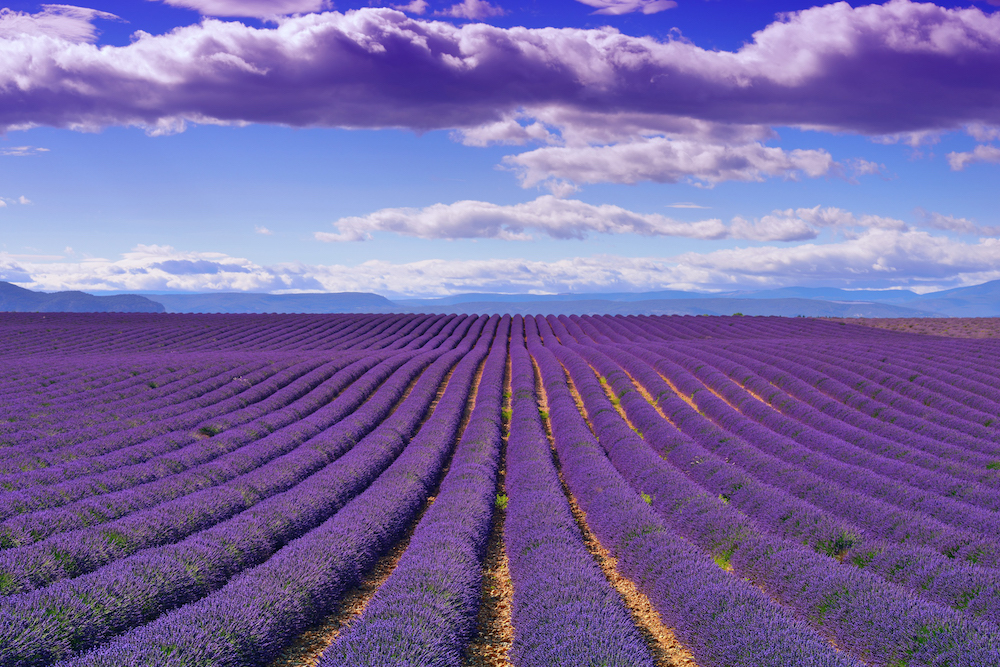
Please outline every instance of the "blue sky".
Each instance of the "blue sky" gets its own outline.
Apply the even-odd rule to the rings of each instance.
[[[467,291],[538,292],[745,288],[802,285],[930,290],[1000,279],[1000,221],[996,205],[1000,171],[1000,16],[991,4],[921,4],[902,1],[859,7],[736,0],[439,1],[404,4],[280,0],[107,0],[73,6],[12,3],[0,13],[0,52],[11,65],[0,77],[0,278],[34,289],[110,291],[372,291],[392,296],[425,296]]]

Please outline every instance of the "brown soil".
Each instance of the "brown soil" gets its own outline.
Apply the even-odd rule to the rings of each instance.
[[[506,514],[505,508],[496,506],[488,544],[483,575],[482,595],[475,636],[465,651],[464,667],[510,667],[509,653],[513,640],[512,607],[513,589],[509,568],[509,561],[504,548],[503,536]],[[511,403],[511,358],[507,354],[504,385],[501,457],[498,475],[497,493],[506,495],[505,478],[506,447],[509,434],[509,418]]]
[[[408,545],[419,519],[414,523],[406,537],[398,543],[391,551],[378,561],[374,567],[359,585],[344,595],[336,612],[327,617],[318,624],[303,633],[284,649],[281,655],[270,663],[266,667],[315,667],[325,649],[334,642],[342,629],[353,619],[359,616],[377,590],[391,574]]]
[[[484,568],[482,599],[477,625],[477,633],[466,649],[463,663],[464,667],[510,667],[509,651],[513,641],[512,607],[513,589],[509,569],[509,562],[503,545],[503,527],[506,511],[498,508],[495,513],[494,522],[489,540]]]
[[[627,414],[622,406],[619,398],[615,393],[613,388],[597,370],[591,366],[591,369],[597,377],[605,394],[621,418],[625,421],[629,428],[638,434],[638,430],[630,420]]]
[[[698,667],[693,656],[688,649],[681,644],[669,627],[664,624],[648,597],[639,590],[632,581],[621,574],[617,568],[617,561],[607,549],[603,547],[586,522],[586,515],[570,491],[563,476],[555,448],[549,418],[544,418],[543,422],[557,468],[561,485],[569,503],[574,518],[581,532],[585,545],[608,579],[618,592],[645,642],[657,667]],[[593,431],[580,395],[567,373],[566,378],[571,394],[588,426]],[[536,390],[540,407],[548,415],[548,405],[539,370],[535,364]]]
[[[960,338],[1000,338],[1000,318],[992,317],[980,318],[816,318],[825,320],[902,332]]]
[[[293,640],[276,659],[266,667],[315,667],[325,649],[334,642],[342,629],[361,614],[377,590],[387,580],[398,564],[423,516],[433,503],[437,495],[431,495],[411,524],[406,534],[386,555],[381,558],[356,587],[347,592],[334,612]],[[444,378],[420,425],[424,424],[431,415],[442,397],[454,372],[454,366]],[[476,394],[473,390],[468,398],[463,418],[456,436],[456,443],[461,439],[475,403]],[[394,406],[393,411],[402,403],[419,380],[419,376],[407,388],[403,398]],[[484,362],[480,362],[473,387],[477,387],[484,367]],[[439,477],[438,487],[450,468],[447,464]]]
[[[599,564],[605,575],[618,591],[645,641],[657,667],[698,667],[689,650],[681,644],[670,628],[663,623],[648,597],[641,592],[632,581],[621,575],[617,568],[617,560],[602,546],[586,524],[586,516],[572,495],[567,495],[575,519],[582,532],[585,544],[591,554]]]

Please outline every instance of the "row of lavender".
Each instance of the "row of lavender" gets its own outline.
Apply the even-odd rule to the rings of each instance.
[[[436,321],[448,320],[450,316],[416,315],[191,315],[106,314],[100,315],[61,313],[54,314],[0,313],[0,325],[7,335],[0,343],[0,356],[48,355],[68,357],[112,351],[155,352],[239,350],[244,351],[283,351],[298,350],[331,351],[359,348],[372,349],[391,343],[393,333],[417,328]]]
[[[42,512],[18,499],[10,505],[15,521],[7,520],[8,536],[25,535],[29,544],[4,549],[0,581],[8,590],[0,611],[5,621],[0,653],[5,664],[43,664],[104,641],[186,602],[203,598],[235,575],[264,560],[291,539],[309,531],[357,494],[389,463],[424,414],[447,370],[466,354],[485,326],[486,318],[427,318],[425,333],[394,327],[395,354],[369,354],[351,364],[345,360],[311,364],[317,368],[268,392],[257,383],[258,400],[219,408],[210,424],[213,437],[199,439],[189,447],[133,465],[70,479],[36,479],[15,495],[50,501]],[[381,422],[384,436],[371,442],[367,457],[361,445]],[[73,489],[86,497],[74,502]],[[82,522],[88,527],[65,530]],[[385,445],[396,441],[396,451]]]
[[[504,318],[437,316],[215,317],[216,331],[196,331],[214,316],[129,316],[86,331],[77,321],[51,326],[30,354],[19,354],[0,383],[19,397],[0,505],[0,664],[117,664],[264,665],[303,630],[336,609],[345,592],[410,529],[414,536],[393,574],[320,659],[326,665],[459,665],[476,628],[486,544],[497,498],[509,499],[503,536],[514,590],[514,665],[653,664],[649,649],[618,594],[588,551],[582,530],[590,530],[702,665],[1000,664],[1000,569],[997,564],[1000,373],[984,343],[909,337],[820,322],[766,318]],[[107,330],[118,326],[124,353],[107,365]],[[148,352],[160,344],[172,348],[167,356]],[[505,375],[512,409],[503,410]],[[18,321],[26,337],[38,322]],[[135,421],[117,428],[122,412]]]

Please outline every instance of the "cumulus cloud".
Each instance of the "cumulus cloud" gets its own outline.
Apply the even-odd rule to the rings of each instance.
[[[916,223],[911,225],[901,219],[870,214],[858,214],[836,207],[815,207],[777,210],[757,218],[733,217],[728,224],[717,218],[688,222],[653,213],[639,213],[609,204],[599,205],[545,195],[530,202],[512,205],[499,205],[487,202],[468,200],[419,208],[385,208],[364,216],[347,217],[333,222],[336,232],[315,232],[314,237],[323,242],[346,242],[367,240],[379,232],[429,239],[493,239],[513,241],[531,240],[530,232],[538,232],[556,239],[582,239],[592,234],[625,234],[682,237],[706,240],[734,239],[789,242],[816,239],[825,229],[845,238],[857,238],[873,230],[910,231],[913,227],[984,236],[1000,236],[1000,228],[977,225],[966,219],[918,210]],[[676,208],[708,208],[694,204],[682,203],[669,206]]]
[[[501,28],[484,24],[426,20],[387,7],[320,13],[322,0],[169,0],[209,14],[269,16],[276,20],[264,27],[210,19],[157,36],[138,31],[129,45],[97,47],[92,21],[113,15],[61,5],[46,5],[39,14],[0,9],[0,132],[42,125],[92,130],[111,125],[139,126],[154,134],[183,131],[187,123],[265,123],[304,127],[448,129],[469,146],[541,144],[506,161],[528,187],[543,185],[565,197],[583,183],[690,182],[710,186],[719,182],[840,175],[851,178],[882,173],[882,166],[862,160],[836,162],[822,148],[787,150],[770,145],[776,126],[794,126],[924,141],[963,127],[982,143],[973,152],[948,155],[953,170],[975,162],[1000,162],[1000,149],[986,143],[1000,126],[1000,13],[988,14],[977,8],[953,9],[903,0],[855,8],[843,2],[782,15],[736,51],[708,50],[686,41],[627,36],[612,28]],[[451,17],[477,20],[502,11],[485,0],[464,0],[443,12]],[[631,7],[641,11],[661,6],[648,0],[587,0],[601,11]],[[414,14],[425,7],[422,0],[398,6]]]
[[[927,212],[921,209],[917,209],[920,227],[940,230],[983,237],[1000,237],[1000,226],[982,226],[969,219],[933,212]]]
[[[542,123],[537,121],[526,124],[520,123],[516,117],[512,116],[494,122],[471,128],[465,128],[455,133],[456,138],[464,145],[482,147],[493,145],[523,145],[530,142],[553,143],[562,141]]]
[[[162,0],[170,5],[195,10],[206,16],[235,17],[247,17],[268,18],[286,15],[316,12],[331,8],[331,2],[327,0]]]
[[[73,262],[61,261],[18,260],[17,265],[20,270],[30,275],[30,279],[15,281],[34,289],[57,290],[79,289],[90,290],[126,290],[130,291],[155,290],[202,291],[227,290],[271,291],[285,289],[319,289],[319,283],[303,278],[294,278],[280,271],[260,266],[248,260],[213,252],[182,252],[168,246],[139,245],[117,260],[93,258]],[[6,255],[0,254],[0,263]]]
[[[877,163],[860,158],[852,158],[844,161],[845,166],[849,172],[851,182],[857,183],[857,177],[869,175],[885,175],[886,168],[884,164]]]
[[[677,202],[671,204],[665,205],[669,208],[684,209],[708,209],[712,207],[700,205],[690,202]]]
[[[971,123],[1000,127],[1000,14],[987,14],[978,8],[952,9],[900,0],[857,8],[842,2],[789,14],[760,31],[737,52],[708,50],[691,43],[623,35],[609,26],[593,29],[505,29],[478,23],[458,25],[414,18],[388,8],[302,15],[264,28],[211,20],[156,36],[142,33],[128,46],[99,49],[46,32],[43,36],[17,33],[0,44],[4,67],[0,77],[0,126],[8,128],[39,124],[80,127],[126,124],[176,127],[178,122],[254,122],[355,127],[464,128],[495,122],[519,110],[559,107],[589,112],[646,114],[666,118],[691,118],[725,124],[810,126],[877,135],[959,128]],[[483,7],[469,0],[458,7]]]
[[[391,5],[391,7],[400,11],[421,15],[425,13],[429,6],[427,0],[413,0],[407,4],[397,5]]]
[[[484,0],[463,0],[462,2],[453,5],[444,11],[438,12],[439,15],[474,20],[479,20],[495,16],[499,16],[505,13],[503,9]]]
[[[96,19],[117,20],[117,16],[107,12],[73,6],[56,4],[42,4],[42,11],[34,14],[0,7],[0,39],[22,41],[37,37],[48,37],[73,43],[95,41],[98,32],[92,22]]]
[[[29,205],[33,202],[26,197],[22,195],[18,199],[18,203],[24,205]]]
[[[955,171],[961,171],[970,164],[979,162],[994,163],[1000,163],[1000,148],[990,145],[977,145],[972,152],[951,152],[947,156],[951,169]]]
[[[810,208],[776,210],[760,219],[760,225],[788,225],[800,222],[815,230],[824,229],[844,230],[871,229],[886,229],[904,231],[908,229],[907,223],[898,219],[868,214],[857,215],[851,212],[835,207],[826,207],[817,206]]]
[[[644,14],[652,14],[676,7],[677,3],[673,0],[577,0],[589,6],[598,8],[593,14],[620,15],[639,11]]]
[[[579,183],[656,181],[663,182],[692,181],[709,185],[728,180],[760,180],[773,176],[796,177],[803,175],[816,176],[845,170],[826,152],[821,150],[798,150],[790,152],[765,146],[763,142],[776,136],[771,128],[761,125],[738,125],[680,117],[664,117],[646,113],[592,112],[550,106],[508,115],[496,122],[460,130],[454,134],[463,143],[470,146],[544,144],[549,147],[506,158],[507,166],[518,172],[525,188],[541,184],[555,193],[566,194],[576,190]],[[870,163],[859,159],[855,175],[873,171]]]
[[[6,253],[0,252],[0,280],[10,282],[15,282],[20,283],[27,282],[32,280],[30,273],[26,270],[12,257]]]
[[[834,243],[725,249],[706,253],[688,253],[672,257],[633,257],[611,256],[573,257],[549,261],[514,259],[451,260],[432,259],[400,264],[374,260],[355,265],[310,265],[299,263],[262,265],[220,253],[186,252],[163,246],[139,246],[116,260],[93,258],[77,262],[22,259],[0,253],[0,277],[37,290],[172,290],[195,291],[234,290],[283,292],[306,291],[364,291],[403,295],[440,295],[472,291],[499,292],[528,292],[617,291],[671,289],[723,289],[793,285],[822,285],[864,288],[900,286],[945,286],[971,284],[1000,278],[1000,239],[981,239],[973,244],[916,230],[873,228],[858,236]]]
[[[794,240],[814,237],[810,230],[802,226],[751,223],[741,219],[734,226],[726,226],[719,218],[690,222],[679,221],[657,214],[641,214],[611,205],[593,205],[581,201],[561,199],[547,195],[527,203],[505,206],[479,201],[462,201],[451,204],[437,204],[422,209],[398,208],[383,209],[363,217],[347,217],[334,222],[337,233],[317,232],[314,237],[322,241],[358,241],[367,239],[375,232],[387,232],[429,239],[485,238],[509,240],[531,240],[528,231],[537,231],[557,239],[581,239],[592,233],[615,234],[635,234],[645,236],[673,236],[703,239],[739,238],[761,240]]]
[[[871,286],[909,285],[932,281],[966,283],[974,276],[972,282],[999,278],[1000,240],[990,238],[971,244],[917,230],[871,229],[857,237],[830,244],[805,244],[789,247],[765,247],[729,249],[700,254],[690,253],[675,258],[678,264],[693,272],[703,271],[707,282],[729,281],[733,284],[817,284]]]
[[[972,123],[965,128],[967,133],[977,141],[983,143],[1000,139],[1000,126],[990,126],[977,123]]]
[[[269,235],[267,236],[273,235],[273,231],[263,226],[255,226],[255,233],[262,235]]]
[[[766,125],[719,122],[688,117],[639,112],[616,111],[612,112],[585,110],[556,105],[533,107],[529,113],[524,110],[504,115],[500,121],[458,130],[455,135],[466,145],[488,145],[492,143],[525,143],[532,141],[578,147],[635,141],[657,136],[716,144],[743,144],[766,141],[777,138],[776,132]],[[517,136],[518,141],[511,141],[511,135]],[[534,133],[522,133],[530,128]],[[491,132],[498,136],[490,140]],[[498,128],[507,128],[501,133]]]
[[[603,146],[544,147],[505,158],[505,164],[515,170],[524,186],[531,187],[553,179],[578,183],[610,182],[631,184],[646,180],[669,184],[689,180],[710,185],[729,180],[748,181],[761,181],[770,176],[795,178],[802,174],[815,177],[830,173],[836,163],[827,151],[797,149],[790,151],[757,143],[724,145],[663,137],[654,137],[637,141]]]

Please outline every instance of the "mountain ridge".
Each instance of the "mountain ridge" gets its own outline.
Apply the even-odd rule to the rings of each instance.
[[[429,299],[390,299],[374,293],[359,292],[280,294],[242,292],[119,294],[97,296],[81,292],[41,293],[0,281],[0,311],[74,312],[279,313],[379,313],[402,312],[453,313],[622,314],[729,314],[829,317],[1000,317],[1000,280],[972,286],[943,290],[922,295],[908,290],[845,290],[840,288],[794,287],[709,293],[678,290],[597,293],[525,294],[467,293]]]
[[[38,292],[23,288],[8,282],[0,281],[0,311],[7,312],[141,312],[146,313],[167,312],[162,304],[140,295],[128,294],[105,296],[96,296],[80,291],[66,291],[50,293]]]

